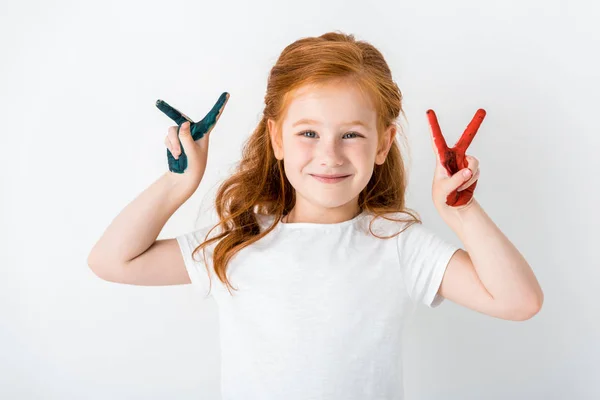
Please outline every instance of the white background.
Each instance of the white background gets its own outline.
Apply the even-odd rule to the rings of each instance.
[[[232,95],[212,136],[207,172],[197,192],[171,218],[158,238],[173,237],[214,221],[213,200],[217,185],[233,170],[243,143],[260,120],[268,72],[285,46],[300,38],[340,30],[372,43],[383,52],[404,95],[411,160],[408,202],[439,235],[460,245],[456,236],[442,221],[430,200],[434,162],[425,110],[435,109],[448,142],[457,140],[478,107],[489,112],[468,152],[480,160],[481,175],[475,195],[489,215],[527,258],[543,287],[546,299],[541,313],[523,323],[491,318],[448,302],[433,311],[421,306],[406,333],[405,379],[407,399],[600,399],[599,246],[598,180],[600,137],[597,119],[600,102],[600,9],[597,1],[380,1],[208,2],[110,1],[1,2],[0,9],[1,216],[0,321],[0,399],[219,399],[218,313],[213,299],[205,300],[192,286],[140,287],[103,282],[87,266],[87,254],[114,217],[167,169],[164,138],[173,122],[154,106],[162,98],[197,121],[203,117],[224,90]]]

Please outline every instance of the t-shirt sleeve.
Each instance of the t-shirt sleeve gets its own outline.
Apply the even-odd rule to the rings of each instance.
[[[424,304],[431,308],[438,307],[445,299],[437,293],[450,259],[459,248],[443,239],[420,223],[414,223],[397,236],[399,260],[408,295],[414,302]]]
[[[192,253],[200,244],[204,242],[206,234],[209,230],[208,228],[202,228],[177,236],[176,239],[180,249],[192,285],[197,288],[203,293],[209,293],[210,281],[207,269],[204,260],[204,250],[206,250],[206,259],[210,262],[212,255],[209,251],[210,245],[203,249],[201,249],[192,257]]]

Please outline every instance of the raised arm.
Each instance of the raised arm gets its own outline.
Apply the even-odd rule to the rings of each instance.
[[[185,165],[182,172],[167,171],[124,208],[111,223],[88,255],[88,264],[94,273],[105,280],[124,283],[150,285],[190,283],[175,239],[157,240],[159,234],[168,220],[174,213],[196,190],[203,176],[207,161],[208,151],[208,136],[219,117],[229,96],[225,93],[225,102],[221,101],[223,94],[216,103],[221,106],[216,112],[212,111],[215,119],[207,118],[196,124],[196,140],[192,132],[192,125],[184,118],[181,125],[170,127],[166,142],[169,153],[175,161],[181,160],[183,154],[187,153]],[[184,166],[179,162],[178,167]]]

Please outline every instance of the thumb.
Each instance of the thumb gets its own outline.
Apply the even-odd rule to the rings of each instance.
[[[178,135],[181,142],[186,152],[187,153],[193,149],[192,145],[194,144],[194,141],[191,134],[190,126],[190,122],[186,121],[180,125]]]
[[[469,168],[465,168],[460,170],[449,178],[448,187],[448,191],[451,192],[456,189],[468,181],[472,176],[472,172]]]
[[[194,160],[196,155],[195,150],[196,152],[195,146],[196,144],[191,134],[190,126],[190,122],[186,121],[180,125],[179,131],[178,135],[184,150],[189,160]]]

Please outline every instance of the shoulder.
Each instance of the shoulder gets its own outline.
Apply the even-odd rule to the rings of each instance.
[[[176,238],[179,243],[185,243],[193,250],[201,244],[210,239],[218,235],[221,231],[220,226],[216,223],[207,223],[209,224],[204,224],[200,227],[193,229],[178,236]],[[217,241],[211,243],[209,247],[214,247]]]

